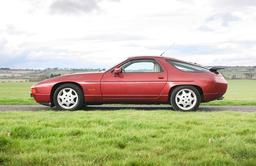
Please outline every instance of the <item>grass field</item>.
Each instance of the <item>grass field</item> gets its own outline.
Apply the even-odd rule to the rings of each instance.
[[[72,112],[55,112],[51,111],[29,112],[0,112],[0,165],[256,165],[256,113],[228,112],[178,112],[155,110],[157,111],[145,111],[123,110],[121,111],[98,111],[86,112],[82,111]]]
[[[35,104],[34,100],[30,97],[30,87],[35,83],[27,82],[20,82],[22,83],[16,82],[8,82],[4,83],[0,83],[0,104]]]
[[[229,87],[227,92],[223,101],[213,101],[215,102],[206,103],[206,105],[256,105],[256,80],[229,80]],[[26,82],[24,83],[0,83],[0,104],[35,104],[34,100],[30,97],[30,88],[33,83]]]

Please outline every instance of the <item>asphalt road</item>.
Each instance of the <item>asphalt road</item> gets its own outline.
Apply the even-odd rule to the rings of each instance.
[[[95,111],[93,110],[102,111],[108,111],[112,110],[116,111],[124,109],[131,109],[148,111],[159,110],[172,110],[172,107],[168,105],[96,105],[90,105],[92,106],[88,106],[83,109],[85,111]],[[199,111],[211,112],[212,111],[232,111],[251,112],[256,112],[256,106],[200,106],[199,109]],[[40,105],[0,105],[0,111],[35,111],[50,110],[54,110],[52,108]]]

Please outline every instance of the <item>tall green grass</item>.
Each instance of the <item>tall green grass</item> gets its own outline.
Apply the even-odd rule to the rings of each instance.
[[[256,161],[256,120],[256,113],[226,112],[190,112],[190,113],[166,111],[145,111],[123,110],[121,111],[63,112],[41,111],[43,112],[0,112],[0,165],[222,165],[255,165]]]

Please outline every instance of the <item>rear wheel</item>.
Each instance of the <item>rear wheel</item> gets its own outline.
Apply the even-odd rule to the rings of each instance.
[[[60,85],[55,91],[53,95],[53,101],[57,109],[68,110],[76,110],[82,108],[84,101],[83,93],[79,86],[78,86],[74,84],[67,83],[67,84]]]
[[[180,86],[176,88],[175,88],[172,93],[170,97],[170,102],[174,110],[185,111],[195,111],[199,106],[201,101],[201,97],[199,92],[196,87],[190,86]]]

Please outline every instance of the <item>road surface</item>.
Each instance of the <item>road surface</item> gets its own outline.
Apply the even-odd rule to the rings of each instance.
[[[160,110],[172,110],[171,106],[167,105],[96,105],[92,106],[88,106],[83,109],[85,111],[95,111],[93,110],[102,111],[108,111],[112,110],[116,111],[124,109],[128,109],[143,110],[147,111]],[[205,106],[203,105],[199,107],[199,111],[211,112],[212,111],[232,111],[251,112],[256,112],[256,106]],[[35,111],[50,110],[54,110],[52,108],[40,105],[0,105],[0,111]]]

